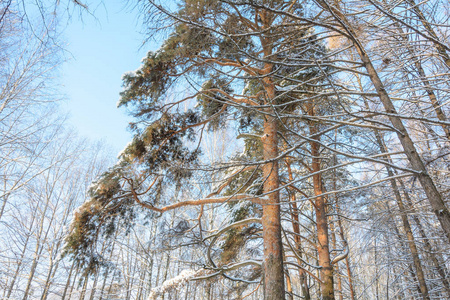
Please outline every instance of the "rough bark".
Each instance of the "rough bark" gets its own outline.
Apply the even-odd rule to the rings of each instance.
[[[264,298],[267,300],[284,299],[284,280],[282,246],[279,195],[279,191],[273,192],[279,187],[278,168],[278,162],[274,161],[264,165],[263,172],[265,180],[264,187],[264,192],[269,193],[267,202],[263,206],[263,214],[262,219],[264,246],[264,284],[265,294]],[[271,116],[267,116],[264,125],[264,129],[263,146],[264,160],[270,160],[278,156],[277,137],[277,121]]]
[[[278,155],[278,139],[277,135],[278,125],[278,121],[274,114],[273,108],[266,108],[266,114],[264,117],[262,144],[263,148],[263,158],[266,162],[263,167],[264,184],[263,188],[264,192],[268,194],[266,203],[263,206],[262,224],[263,230],[264,262],[264,299],[268,300],[285,299],[282,237],[281,232],[280,199],[279,190],[279,170],[278,161],[274,160]],[[266,94],[266,105],[271,105],[274,98],[275,100],[275,85],[272,79],[271,74],[273,67],[273,63],[264,63],[263,75],[264,77],[262,81]],[[263,51],[265,57],[271,57],[273,50],[272,46],[271,36],[264,35],[260,38]],[[267,11],[262,11],[258,14],[263,24],[262,29],[268,28],[272,25],[273,19],[273,15]]]
[[[302,251],[300,233],[299,218],[298,216],[299,212],[296,201],[295,193],[293,191],[290,196],[290,203],[292,207],[292,211],[291,215],[292,219],[292,225],[294,234],[294,240],[300,256],[302,255]],[[302,268],[298,268],[300,285],[301,287],[302,295],[305,300],[310,300],[311,298],[309,290],[309,285],[308,287],[306,272]],[[288,172],[289,180],[291,182],[294,180],[289,160],[286,160],[286,164]],[[297,262],[300,267],[302,265],[302,261],[297,257]]]
[[[326,210],[326,198],[322,196],[323,192],[321,173],[319,173],[321,168],[319,154],[320,156],[320,146],[318,142],[310,141],[312,160],[311,169],[314,174],[313,179],[314,194],[318,197],[315,198],[315,207],[318,245],[317,246],[319,259],[321,278],[322,281],[321,286],[322,300],[335,300],[334,292],[333,267],[331,263],[329,243],[328,220]],[[313,137],[317,133],[317,129],[313,123],[310,127],[310,133]]]

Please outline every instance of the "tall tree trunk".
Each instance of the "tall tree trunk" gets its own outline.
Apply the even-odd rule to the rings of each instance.
[[[333,273],[336,274],[337,280],[337,287],[336,291],[339,295],[339,300],[343,300],[343,293],[342,286],[342,282],[339,270],[339,266],[336,262],[336,264],[334,264],[334,269]],[[333,249],[338,249],[337,244],[336,233],[336,229],[333,223],[334,222],[330,222],[330,226],[329,226],[331,234],[331,237]]]
[[[400,37],[406,45],[406,49],[410,55],[410,59],[414,61],[414,65],[419,75],[420,80],[426,92],[435,111],[437,118],[442,121],[447,121],[447,117],[442,109],[432,85],[428,79],[426,73],[418,56],[414,52],[414,50],[410,43],[408,38],[400,24],[396,23],[396,26]],[[450,140],[450,129],[448,125],[442,124],[441,126],[448,140]]]
[[[328,221],[326,210],[326,197],[321,196],[323,193],[321,176],[320,172],[321,168],[319,155],[320,155],[318,142],[311,142],[311,153],[313,157],[312,166],[312,171],[317,174],[313,175],[313,181],[314,193],[317,197],[315,199],[315,208],[318,244],[317,246],[318,252],[321,277],[322,282],[321,286],[322,298],[324,300],[335,300],[334,293],[333,266],[331,264],[329,244]],[[315,135],[316,130],[313,128],[311,135]]]
[[[92,288],[90,294],[89,300],[94,300],[95,298],[96,289],[99,276],[98,272],[95,276]]]
[[[281,228],[280,203],[279,189],[279,168],[277,159],[278,153],[278,121],[275,115],[274,110],[270,107],[275,96],[275,85],[272,79],[273,63],[266,62],[264,65],[264,77],[262,81],[266,94],[266,105],[270,106],[264,111],[267,113],[264,117],[262,144],[263,150],[263,158],[265,162],[263,168],[264,184],[263,188],[265,193],[267,193],[267,199],[263,205],[262,225],[263,229],[264,263],[263,261],[264,273],[264,299],[267,300],[285,299],[283,255]],[[271,37],[265,35],[260,37],[263,50],[264,57],[270,58],[273,53]],[[259,13],[263,26],[262,28],[270,28],[274,16],[269,12],[264,10]]]
[[[100,294],[99,300],[102,300],[103,297],[107,279],[110,272],[110,268],[112,267],[108,267],[104,275],[104,278],[101,289]],[[110,256],[109,254],[109,259],[111,262],[116,242],[117,234],[117,232],[114,237],[113,243],[111,249]]]
[[[316,122],[309,122],[309,128],[311,139],[309,143],[311,148],[312,163],[311,164],[311,171],[314,173],[313,178],[313,185],[315,197],[315,206],[317,237],[318,242],[317,247],[319,260],[321,279],[321,294],[323,300],[335,300],[334,290],[333,269],[331,262],[329,243],[329,236],[326,197],[322,196],[324,192],[321,173],[320,144],[319,142],[320,138],[317,134],[319,130]],[[315,116],[315,110],[314,103],[308,103],[306,109],[307,114],[311,116]]]
[[[344,235],[344,229],[341,216],[340,213],[340,209],[339,200],[337,194],[335,194],[335,208],[337,217],[338,229],[338,233],[342,241],[345,241],[349,248],[347,240]],[[351,271],[349,255],[348,254],[345,258],[346,269],[348,281],[350,294],[350,298],[351,300],[355,300],[355,292],[353,284],[352,272]],[[334,172],[333,179],[333,188],[336,192],[337,188],[337,180],[336,175]],[[337,166],[337,159],[335,155],[333,158],[333,164]]]
[[[264,192],[268,193],[267,200],[263,207],[262,226],[263,224],[264,264],[264,281],[265,299],[269,300],[284,299],[284,280],[283,263],[281,231],[280,208],[279,203],[279,191],[273,192],[279,188],[278,167],[278,161],[272,161],[264,165],[263,170],[265,180],[264,187]],[[278,153],[277,128],[277,121],[274,117],[267,115],[264,124],[263,150],[265,161],[270,161],[277,157]]]
[[[399,208],[402,221],[405,232],[406,233],[407,241],[416,271],[416,275],[418,280],[421,294],[423,299],[430,299],[427,285],[426,284],[425,277],[419,255],[410,224],[406,214],[406,210],[399,192],[398,187],[394,179],[392,179],[391,182],[392,187]],[[389,176],[393,176],[393,172],[387,167]]]
[[[89,276],[87,274],[84,276],[84,280],[80,296],[79,300],[84,300],[85,298],[86,293],[87,291],[87,287],[89,279]]]
[[[299,210],[296,201],[295,191],[290,192],[290,202],[292,209],[292,214],[291,212],[292,220],[292,224],[294,235],[294,239],[295,243],[300,256],[303,255],[302,251],[300,233],[299,219],[298,214],[299,216]],[[298,268],[300,285],[301,287],[302,295],[305,300],[310,300],[311,298],[307,281],[307,278],[305,270],[301,268]],[[286,164],[288,172],[289,181],[292,182],[294,181],[290,162],[286,158]],[[297,258],[297,262],[300,267],[303,263],[301,260]]]
[[[72,298],[73,289],[74,289],[76,283],[77,277],[77,276],[79,272],[80,271],[78,266],[77,265],[75,275],[72,282],[72,285],[70,286],[69,299]]]
[[[50,254],[50,259],[47,276],[44,287],[44,290],[41,296],[41,300],[46,300],[48,296],[48,295],[52,282],[53,275],[54,275],[57,269],[58,263],[59,262],[54,263],[53,250]]]
[[[267,199],[263,205],[262,225],[263,229],[264,260],[263,264],[264,268],[264,299],[269,300],[284,299],[285,296],[282,241],[281,228],[280,203],[279,189],[279,170],[277,158],[278,154],[278,139],[277,135],[278,123],[272,108],[267,108],[264,118],[262,143],[263,151],[263,158],[266,162],[263,167],[264,185],[264,193],[267,193]],[[266,94],[266,105],[270,106],[275,98],[275,85],[270,74],[273,70],[273,64],[266,62],[264,65],[264,77],[262,81]],[[260,38],[265,57],[271,57],[273,51],[271,41],[271,37],[265,35]],[[272,13],[265,11],[261,11],[259,15],[263,24],[263,28],[270,28],[273,18]]]
[[[395,232],[395,236],[397,239],[401,249],[404,251],[405,255],[407,255],[408,251],[406,250],[407,246],[400,231],[394,218],[394,214],[391,211],[391,209],[389,203],[387,203],[387,207],[389,215],[389,220],[391,224],[390,228],[393,228]],[[409,262],[408,265],[407,269],[411,277],[415,287],[416,288],[419,295],[422,295],[420,284],[418,285],[415,284],[416,280],[418,283],[417,275],[415,271],[415,270]]]

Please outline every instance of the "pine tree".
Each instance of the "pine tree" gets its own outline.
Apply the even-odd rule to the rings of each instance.
[[[171,13],[153,3],[151,7],[175,23],[172,31],[159,50],[148,54],[139,70],[124,76],[124,87],[119,105],[128,107],[137,121],[131,124],[136,136],[121,155],[121,160],[98,180],[91,189],[91,199],[77,213],[67,242],[69,254],[82,261],[93,271],[101,260],[94,249],[99,237],[111,235],[119,224],[132,225],[136,214],[136,203],[156,213],[189,206],[219,203],[248,202],[232,217],[235,222],[247,222],[250,208],[259,207],[253,217],[261,216],[261,220],[243,229],[233,229],[227,233],[228,239],[224,246],[223,263],[233,258],[227,255],[226,247],[235,247],[260,228],[257,223],[261,222],[264,252],[262,261],[265,299],[284,299],[284,280],[280,190],[280,161],[295,150],[295,146],[280,152],[279,134],[295,122],[289,120],[289,114],[298,113],[301,91],[293,92],[288,89],[307,83],[313,87],[316,81],[313,77],[320,77],[318,70],[310,67],[298,67],[324,51],[319,42],[314,42],[314,31],[296,22],[286,22],[285,17],[271,11],[287,9],[302,14],[302,6],[288,1],[271,1],[271,9],[258,9],[249,4],[201,0],[197,1],[183,1],[177,13]],[[228,171],[229,177],[207,196],[201,199],[173,202],[174,196],[201,172],[217,172],[216,166],[202,166],[200,142],[205,131],[213,131],[226,126],[230,130],[237,128],[236,136],[252,135],[244,140],[248,150],[245,157],[231,158],[219,168]],[[232,271],[239,266],[256,265],[252,260],[227,268]],[[190,84],[181,94],[179,88]],[[226,269],[219,270],[218,274],[224,274]]]

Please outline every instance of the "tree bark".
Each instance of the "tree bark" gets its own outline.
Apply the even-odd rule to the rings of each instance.
[[[284,279],[282,247],[279,192],[272,192],[279,187],[278,168],[278,162],[274,161],[265,164],[263,168],[263,172],[265,180],[264,187],[264,192],[268,194],[266,204],[263,205],[263,214],[262,218],[264,253],[264,281],[265,299],[269,300],[284,299],[285,290],[284,289]],[[277,126],[277,122],[275,118],[271,116],[267,116],[264,123],[263,150],[263,156],[265,161],[269,161],[278,156]]]
[[[292,221],[292,225],[294,234],[294,240],[300,256],[302,256],[302,251],[300,235],[299,217],[298,216],[299,212],[296,201],[296,196],[293,190],[290,196],[290,203],[292,207],[292,213],[291,211]],[[300,285],[301,287],[302,295],[305,300],[310,300],[311,298],[309,289],[307,281],[306,272],[302,268],[298,268]],[[289,180],[290,182],[294,181],[290,163],[289,160],[286,160],[286,164],[288,172]],[[297,258],[297,262],[300,267],[303,264],[301,260]]]
[[[326,211],[326,198],[322,196],[323,192],[321,173],[319,173],[321,169],[320,162],[320,146],[318,142],[310,142],[311,147],[312,163],[311,167],[313,173],[317,173],[313,177],[314,194],[318,197],[315,198],[315,204],[316,220],[318,245],[317,246],[319,259],[321,278],[322,282],[321,286],[322,300],[335,300],[334,291],[333,268],[331,262],[329,244],[328,219]],[[318,131],[315,124],[310,124],[310,135],[315,137],[313,138],[317,140],[320,138],[315,136]],[[311,114],[314,115],[314,114],[311,110]]]

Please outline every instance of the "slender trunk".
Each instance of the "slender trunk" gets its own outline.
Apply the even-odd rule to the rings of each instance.
[[[56,265],[54,264],[53,253],[51,253],[50,261],[46,281],[44,286],[44,290],[41,297],[41,300],[46,300],[48,295],[52,280],[54,274],[56,270],[57,264],[56,262]]]
[[[379,300],[379,288],[378,263],[378,257],[377,241],[377,237],[375,237],[374,240],[374,256],[375,274],[375,300]]]
[[[56,214],[57,210],[54,209],[49,220],[46,217],[46,213],[50,206],[51,202],[51,198],[53,191],[54,186],[54,182],[50,190],[48,195],[46,195],[46,201],[45,206],[43,210],[40,222],[39,229],[37,237],[35,250],[32,264],[30,272],[28,276],[28,280],[24,294],[23,299],[24,300],[28,299],[28,296],[36,270],[38,264],[43,250],[45,241],[47,241],[48,235],[52,227],[52,224]],[[44,229],[46,218],[48,223],[47,228],[44,232]]]
[[[168,274],[170,263],[170,251],[167,255],[165,268],[164,273],[163,284],[166,281],[169,273]],[[165,293],[163,293],[161,298],[163,299],[161,300],[164,300],[165,296]]]
[[[45,287],[41,300],[46,300],[48,296],[51,285],[54,277],[59,266],[60,260],[61,259],[57,259],[58,254],[60,250],[61,240],[62,242],[62,236],[61,236],[55,247],[56,248],[51,250],[50,257],[51,257],[48,275],[47,278]],[[53,261],[56,259],[56,262]]]
[[[110,268],[112,267],[108,267],[104,275],[104,278],[101,289],[100,294],[99,300],[103,300],[102,299],[104,295],[104,291],[106,284],[107,279],[110,272]],[[114,237],[113,243],[111,249],[110,256],[109,254],[109,259],[111,262],[116,242],[117,232],[116,235]]]
[[[23,298],[21,299],[26,300],[28,297],[30,292],[31,286],[34,276],[35,272],[39,257],[40,251],[40,245],[39,241],[36,245],[35,253],[34,256],[31,267],[30,272],[28,276],[28,279],[26,287]]]
[[[9,299],[12,293],[15,283],[20,272],[20,268],[22,264],[27,248],[28,242],[31,235],[31,233],[28,233],[24,245],[19,261],[16,264],[16,270],[13,277],[10,285],[9,286],[8,292],[6,298],[7,299]],[[32,223],[33,225],[34,221],[34,219]]]
[[[87,286],[89,278],[88,275],[85,275],[85,276],[82,289],[79,300],[84,300],[87,290]]]
[[[75,264],[75,262],[72,262],[72,263],[67,279],[66,284],[64,288],[63,294],[61,298],[63,300],[65,300],[68,288],[70,285],[70,281],[72,274],[73,269]]]
[[[447,121],[447,117],[442,109],[440,104],[433,89],[431,84],[427,78],[424,70],[418,58],[414,57],[412,58],[416,61],[414,63],[418,71],[421,80],[427,93],[431,103],[435,111],[437,118],[442,121]],[[443,125],[441,126],[448,140],[449,138],[450,141],[450,129],[448,125]]]
[[[1,220],[4,213],[5,208],[9,197],[9,194],[8,194],[4,196],[2,200],[3,200],[2,206],[0,210],[0,220]]]
[[[312,160],[311,168],[313,173],[313,181],[314,193],[317,197],[315,199],[315,204],[316,222],[318,243],[317,248],[318,252],[321,277],[322,282],[321,285],[322,300],[335,300],[334,291],[333,268],[331,264],[329,242],[328,221],[326,204],[326,197],[321,196],[323,193],[322,179],[320,171],[321,170],[320,147],[319,141],[317,124],[311,123],[309,124],[310,130],[310,134],[315,141],[310,141]],[[308,108],[308,115],[315,115],[313,104],[311,103]]]
[[[344,229],[340,212],[340,206],[338,194],[335,194],[335,202],[334,204],[336,212],[338,226],[339,230],[338,233],[342,241],[346,241],[345,242],[348,248],[349,247],[348,242],[344,235]],[[349,283],[350,299],[355,300],[355,292],[353,284],[352,274],[350,264],[350,259],[348,254],[344,259],[345,261],[346,269],[347,273],[348,285]],[[337,179],[336,172],[333,172],[333,190],[338,191],[337,183]],[[336,166],[338,164],[336,155],[333,155],[333,166]],[[337,147],[337,130],[335,133],[335,147]],[[341,297],[343,297],[342,288],[341,290]]]
[[[296,197],[294,191],[290,195],[290,204],[292,208],[292,214],[291,212],[292,220],[292,224],[294,235],[294,240],[300,256],[303,256],[302,251],[300,234],[299,217],[298,218],[299,212],[296,201]],[[302,295],[305,300],[310,300],[311,298],[307,281],[307,278],[305,270],[301,268],[298,268],[300,285],[301,287]],[[289,160],[286,160],[287,169],[288,171],[289,181],[291,182],[294,180]],[[300,267],[303,264],[301,260],[297,258],[297,262]]]
[[[153,269],[154,260],[153,259],[153,253],[152,256],[150,258],[150,265],[148,271],[148,282],[147,286],[148,290],[151,290],[152,286]]]
[[[394,214],[391,211],[389,204],[387,204],[387,208],[389,213],[389,220],[391,224],[391,228],[393,228],[395,232],[395,235],[398,241],[398,242],[405,253],[405,254],[408,253],[407,248],[403,239],[402,238],[403,235],[401,234],[396,222],[393,217]],[[417,276],[414,269],[411,264],[408,264],[408,271],[412,279],[413,283],[417,281]],[[421,294],[420,282],[419,285],[415,285],[416,290],[417,288],[418,294]]]
[[[340,275],[339,268],[338,264],[336,263],[334,266],[334,274],[336,274],[337,278],[337,291],[339,295],[339,300],[343,300],[342,280]],[[337,244],[336,235],[335,230],[336,232],[336,229],[333,223],[334,222],[330,222],[330,227],[331,237],[333,249],[338,249]]]
[[[286,295],[286,299],[289,300],[294,300],[293,295],[293,293],[291,279],[289,272],[289,271],[286,267],[286,272],[285,270],[286,276],[286,291],[287,291]]]
[[[407,240],[411,255],[412,255],[417,277],[419,284],[421,294],[423,299],[430,300],[428,289],[426,284],[425,277],[419,255],[410,224],[406,214],[406,210],[394,179],[392,179],[391,184],[398,204],[403,225],[406,234]]]
[[[350,293],[350,298],[351,300],[355,300],[356,299],[354,286],[353,284],[353,280],[352,273],[350,265],[350,259],[348,255],[345,259],[346,268],[349,287]],[[339,204],[337,198],[335,204],[337,215],[337,219],[339,230],[338,232],[340,237],[342,241],[346,241],[348,247],[348,243],[344,235],[344,230],[341,217],[340,214]],[[335,184],[334,186],[334,190],[337,190]]]
[[[72,284],[70,288],[69,297],[69,299],[72,298],[73,289],[74,289],[76,283],[77,275],[78,271],[79,273],[79,268],[77,265],[76,270],[76,272],[72,282]]]
[[[117,298],[118,297],[117,293],[113,295],[111,295],[113,291],[113,286],[116,275],[113,271],[112,277],[111,275],[111,279],[108,289],[107,296],[109,297],[113,296]],[[115,290],[114,292],[116,292]]]
[[[104,295],[104,291],[106,286],[106,282],[109,274],[109,267],[105,273],[102,285],[102,288],[101,288],[99,300],[102,300]]]
[[[210,281],[209,280],[206,284],[205,288],[205,292],[206,298],[205,300],[212,300],[212,297],[211,299],[212,294],[211,289],[212,291],[212,286]]]
[[[145,270],[147,269],[145,266],[145,259],[142,263],[142,259],[141,262],[139,276],[139,283],[140,283],[138,287],[136,299],[139,300],[143,298],[144,284],[143,284],[146,280],[147,271]]]
[[[98,272],[95,276],[92,288],[90,294],[89,300],[94,300],[95,296],[94,298],[96,292],[96,288],[99,276]]]
[[[447,117],[442,109],[434,90],[432,85],[428,79],[426,75],[425,71],[419,58],[415,55],[413,50],[409,43],[408,37],[400,26],[400,24],[396,24],[399,35],[407,45],[406,47],[409,54],[411,58],[414,62],[414,66],[415,66],[419,75],[420,80],[426,92],[435,111],[437,118],[442,121],[447,121]],[[450,140],[450,130],[449,126],[442,124],[441,126],[448,140]]]

